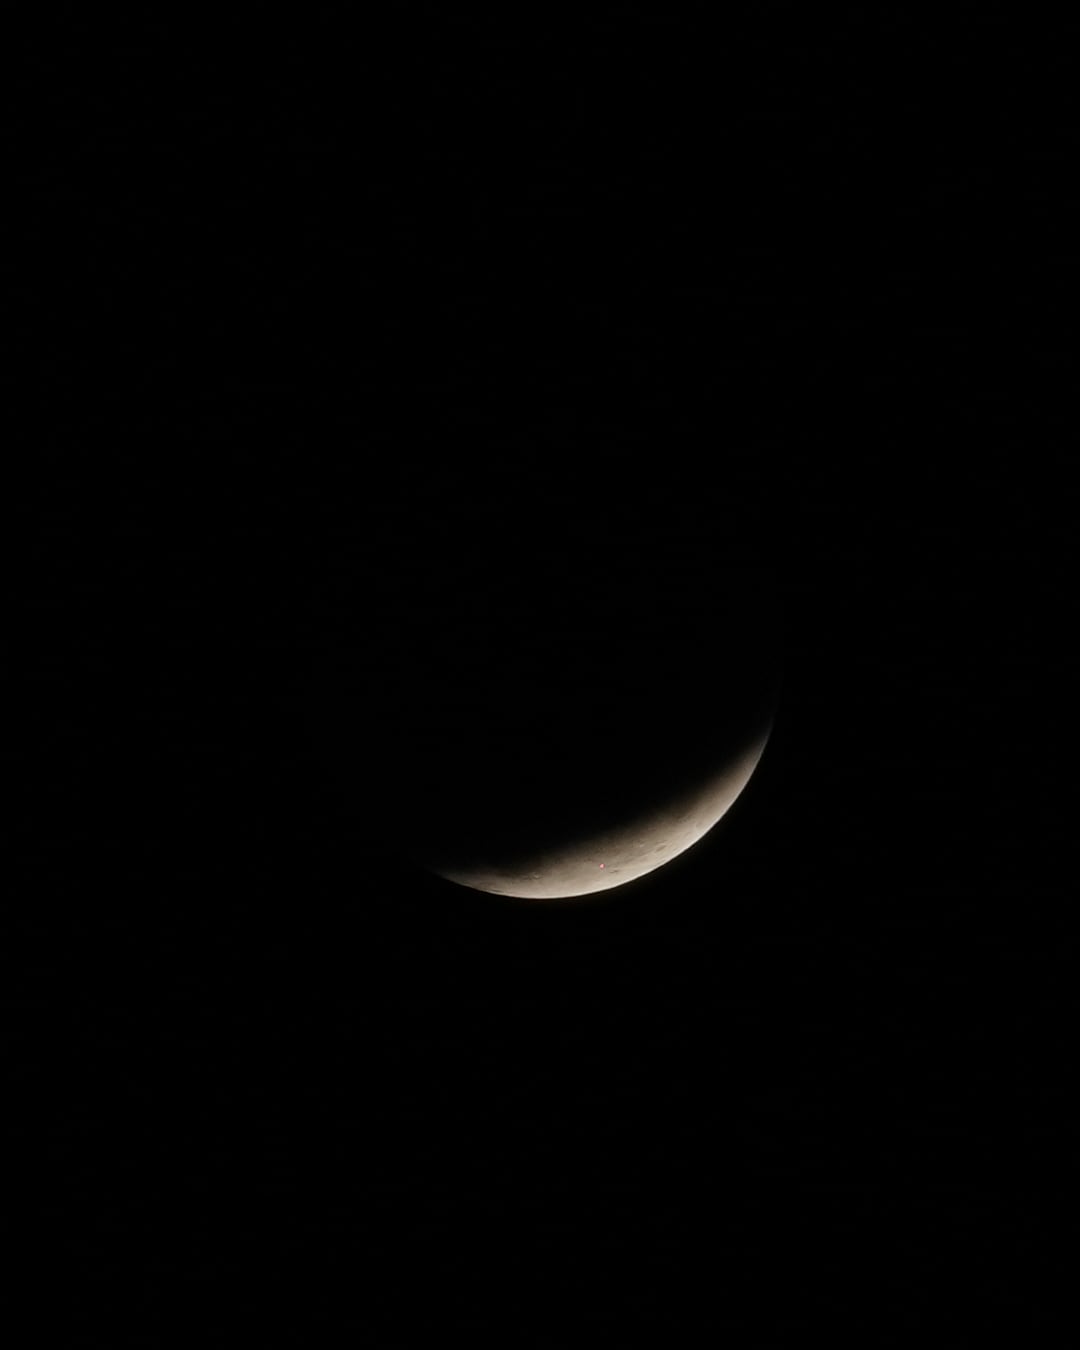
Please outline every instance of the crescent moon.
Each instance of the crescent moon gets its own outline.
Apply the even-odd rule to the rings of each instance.
[[[431,865],[430,870],[455,883],[488,893],[537,901],[577,898],[609,890],[652,872],[695,845],[724,816],[747,785],[762,756],[771,727],[750,745],[728,761],[724,768],[695,788],[620,826],[596,834],[584,840],[510,862],[477,863],[465,869]]]

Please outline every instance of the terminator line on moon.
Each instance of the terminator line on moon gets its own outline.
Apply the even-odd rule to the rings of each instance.
[[[760,759],[768,737],[768,731],[695,790],[684,792],[661,807],[579,843],[527,857],[511,865],[477,865],[464,870],[441,867],[432,869],[447,879],[480,891],[532,900],[572,899],[612,889],[653,871],[694,845],[725,815],[746,786]]]

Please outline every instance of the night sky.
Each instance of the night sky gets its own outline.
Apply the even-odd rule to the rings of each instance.
[[[766,5],[753,21],[599,18],[566,32],[501,30],[416,10],[395,34],[296,18],[297,32],[72,29],[26,51],[19,116],[17,297],[29,364],[28,544],[17,574],[22,729],[14,838],[32,864],[14,905],[15,1147],[36,1179],[30,1262],[87,1339],[116,1345],[353,1335],[372,1347],[431,1346],[449,1334],[510,1347],[692,1343],[709,1334],[770,1346],[849,1330],[877,1345],[962,1337],[993,1324],[1048,1331],[1064,1260],[1045,1236],[1061,1206],[1052,1144],[1062,1125],[1066,924],[1052,861],[1066,831],[1058,747],[1065,505],[1055,485],[1068,441],[1059,387],[1075,346],[1062,334],[1076,247],[1057,200],[1074,133],[1063,58],[983,15],[961,34],[859,16],[791,29]],[[765,688],[776,702],[773,735],[745,794],[699,846],[598,904],[523,907],[453,886],[414,863],[431,833],[541,831],[643,773],[694,774]]]

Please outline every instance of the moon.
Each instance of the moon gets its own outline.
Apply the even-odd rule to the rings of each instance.
[[[435,867],[431,869],[452,882],[488,893],[537,901],[567,899],[591,895],[618,887],[656,870],[697,843],[727,812],[745,788],[762,756],[768,737],[768,730],[696,789],[673,796],[659,808],[560,849],[542,851],[511,862],[479,862],[467,868]]]
[[[347,829],[408,871],[416,868],[479,892],[541,903],[612,891],[661,867],[700,841],[732,807],[757,769],[776,718],[783,646],[770,531],[760,529],[754,494],[736,484],[728,493],[694,492],[664,474],[627,488],[596,518],[585,506],[604,501],[598,476],[558,460],[516,494],[503,482],[436,483],[453,511],[433,501],[393,514],[393,533],[362,536],[371,561],[361,569],[342,568],[326,618],[325,688],[313,685],[312,730]],[[514,505],[503,513],[485,508],[492,501]],[[422,478],[415,491],[435,492]]]

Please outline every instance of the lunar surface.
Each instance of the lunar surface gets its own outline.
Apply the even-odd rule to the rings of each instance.
[[[762,756],[768,733],[728,763],[726,767],[695,790],[682,793],[662,807],[583,841],[521,859],[511,864],[479,864],[464,870],[442,867],[432,869],[452,881],[481,891],[533,900],[550,900],[585,896],[617,887],[657,869],[695,844],[723,817],[744,789]]]

